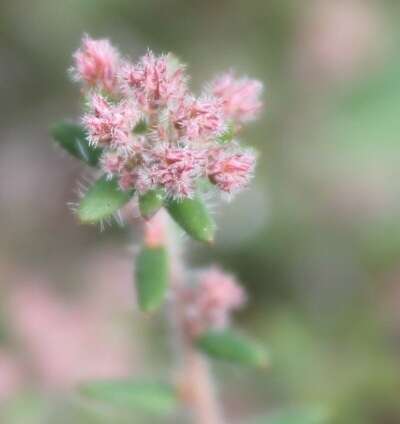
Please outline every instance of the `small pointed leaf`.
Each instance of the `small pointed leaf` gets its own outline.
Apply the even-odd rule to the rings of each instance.
[[[82,384],[79,391],[84,396],[94,400],[102,402],[115,407],[140,408],[147,411],[158,413],[169,413],[177,406],[177,396],[173,386],[164,383],[127,380],[113,380],[107,381],[95,381]]]
[[[139,207],[142,217],[146,219],[149,219],[162,207],[164,199],[164,195],[163,191],[159,189],[150,190],[144,194],[139,196]]]
[[[201,335],[197,340],[197,347],[202,351],[211,357],[218,359],[239,363],[245,365],[249,365],[259,367],[265,367],[268,363],[266,352],[257,344],[238,334],[230,330],[225,330],[221,331],[208,331]]]
[[[82,126],[74,123],[65,121],[52,126],[51,133],[56,142],[70,154],[75,157],[85,162],[91,166],[97,166],[101,155],[101,149],[90,145],[88,141],[86,133]]]
[[[141,119],[136,125],[133,130],[134,133],[137,134],[143,134],[147,132],[148,130],[148,125],[146,121],[147,120]]]
[[[227,127],[218,137],[217,141],[222,144],[224,144],[228,143],[232,141],[236,134],[236,130],[234,124],[232,123],[227,126]]]
[[[143,247],[136,259],[136,283],[138,302],[141,309],[145,311],[152,311],[158,308],[164,300],[168,283],[168,257],[166,249],[162,246],[156,247]]]
[[[166,207],[169,213],[174,220],[179,225],[193,238],[199,241],[211,243],[214,239],[215,227],[215,223],[205,205],[199,197],[187,198],[179,200],[167,200]]]
[[[114,179],[107,179],[104,175],[94,183],[89,189],[80,202],[77,212],[79,219],[82,223],[91,224],[97,223],[110,217],[129,201],[133,194],[133,191],[121,191],[116,180]]]

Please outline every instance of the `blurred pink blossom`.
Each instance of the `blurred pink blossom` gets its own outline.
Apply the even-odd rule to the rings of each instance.
[[[82,81],[90,87],[98,87],[110,92],[114,92],[117,81],[117,71],[120,60],[118,51],[113,47],[107,39],[94,40],[87,35],[82,38],[82,45],[73,55],[74,61],[74,65],[71,70],[73,78],[77,81]]]
[[[25,285],[15,290],[11,297],[10,309],[12,322],[37,376],[43,385],[61,387],[69,386],[86,379],[125,376],[129,373],[131,361],[129,346],[125,342],[114,336],[106,315],[98,314],[98,310],[89,307],[84,303],[73,306],[62,302],[60,298],[48,288],[40,285]]]
[[[366,64],[373,65],[384,44],[382,27],[382,23],[376,9],[371,2],[366,2],[362,0],[338,0],[336,1],[316,1],[310,10],[310,14],[306,18],[299,34],[299,40],[298,63],[303,74],[314,80],[314,78],[327,78],[331,80],[348,79],[358,71],[363,71]]]
[[[236,78],[233,72],[231,71],[217,77],[211,84],[211,90],[214,96],[221,99],[225,116],[235,122],[240,123],[247,122],[256,119],[262,107],[262,103],[259,98],[263,88],[262,82],[246,78]]]
[[[198,282],[195,286],[183,292],[184,302],[186,306],[186,314],[189,330],[195,335],[211,328],[216,328],[218,329],[226,327],[229,323],[232,312],[242,307],[246,301],[246,296],[245,292],[234,276],[221,270],[221,269],[215,266],[200,273]]]

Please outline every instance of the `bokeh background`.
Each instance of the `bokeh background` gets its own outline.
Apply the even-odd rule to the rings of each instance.
[[[216,245],[211,249],[191,244],[190,259],[193,267],[216,261],[239,276],[248,290],[251,303],[237,318],[240,326],[262,341],[271,353],[271,367],[263,373],[220,364],[214,365],[229,423],[242,423],[266,412],[299,406],[323,408],[329,424],[400,424],[400,49],[400,2],[393,0],[199,0],[64,0],[2,0],[0,10],[0,423],[56,423],[158,422],[155,418],[115,415],[82,405],[72,389],[77,382],[93,376],[156,375],[167,376],[172,361],[162,317],[149,319],[136,310],[132,280],[132,250],[139,237],[116,225],[104,232],[78,225],[66,204],[75,200],[77,183],[88,177],[88,172],[53,146],[47,130],[54,121],[79,115],[78,87],[69,82],[66,71],[84,31],[95,37],[108,37],[123,51],[136,58],[149,47],[156,52],[172,51],[188,64],[195,90],[219,71],[232,67],[264,82],[266,107],[262,119],[247,129],[243,137],[260,152],[257,176],[251,188],[216,213],[219,229]],[[179,422],[177,417],[161,418],[160,422]]]

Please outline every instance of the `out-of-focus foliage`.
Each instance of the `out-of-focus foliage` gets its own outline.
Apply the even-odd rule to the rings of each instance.
[[[78,201],[75,182],[84,168],[52,147],[48,131],[49,124],[67,116],[73,119],[80,114],[76,88],[68,79],[66,69],[84,31],[95,37],[109,37],[135,58],[149,47],[157,52],[171,51],[190,66],[194,87],[218,71],[231,66],[265,82],[266,107],[262,120],[247,129],[244,137],[259,150],[258,174],[251,188],[232,202],[214,208],[218,229],[213,248],[190,242],[192,263],[201,265],[212,258],[238,274],[250,292],[249,307],[240,315],[241,326],[249,328],[269,348],[271,365],[266,373],[238,369],[226,364],[216,364],[222,396],[229,422],[238,423],[281,410],[319,405],[328,411],[328,424],[375,424],[400,422],[399,390],[400,280],[400,119],[400,68],[398,58],[400,5],[394,1],[335,0],[299,2],[292,0],[210,1],[159,0],[65,1],[36,0],[28,12],[25,0],[3,1],[0,5],[0,91],[3,97],[0,118],[0,306],[0,421],[7,423],[63,422],[67,423],[148,422],[148,416],[111,416],[69,396],[69,389],[83,379],[160,374],[172,364],[163,322],[147,320],[134,311],[131,242],[141,238],[116,226],[105,233],[78,225],[66,203]],[[178,423],[181,417],[170,417],[170,422]]]
[[[254,342],[247,339],[247,338],[232,330],[225,330],[221,331],[208,331],[201,335],[197,341],[197,345],[200,350],[208,355],[212,358],[223,360],[231,361],[234,363],[264,368],[267,366],[267,355],[263,348],[262,348]]]
[[[101,149],[95,147],[90,145],[84,130],[80,125],[69,122],[62,122],[54,125],[51,129],[51,133],[55,141],[70,154],[92,166],[98,165],[101,153]]]
[[[177,400],[175,388],[165,383],[129,380],[113,380],[109,381],[95,381],[81,385],[80,391],[82,395],[95,401],[101,402],[101,404],[117,408],[136,410],[142,409],[162,415],[170,412],[177,407]]]
[[[168,254],[164,246],[158,246],[156,247],[143,247],[137,257],[135,266],[136,268],[136,279],[135,279],[137,291],[138,303],[143,311],[153,311],[161,305],[165,299],[167,289],[169,268],[168,263]]]

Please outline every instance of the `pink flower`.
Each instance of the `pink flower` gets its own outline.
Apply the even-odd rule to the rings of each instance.
[[[152,166],[151,174],[155,185],[164,187],[168,194],[172,197],[177,198],[190,197],[194,193],[196,180],[204,173],[206,161],[206,152],[203,150],[190,148],[187,146],[182,147],[176,146],[164,146],[155,153],[156,162]]]
[[[185,137],[190,140],[200,140],[198,139],[208,140],[217,137],[225,129],[225,124],[223,116],[222,103],[215,97],[203,97],[196,99],[193,97],[188,97],[183,101],[177,105],[176,109],[171,112],[171,118],[175,128],[177,129],[181,136]]]
[[[118,70],[120,60],[118,51],[113,47],[107,39],[95,40],[84,34],[81,47],[73,54],[74,61],[74,65],[71,70],[73,77],[76,81],[81,81],[92,87],[96,86],[109,92],[113,92],[116,87],[116,74]]]
[[[131,189],[135,187],[135,180],[136,182],[135,174],[128,170],[122,170],[120,176],[119,181],[119,185],[122,190],[127,190]]]
[[[147,143],[142,149],[137,158],[137,163],[132,166],[128,160],[120,172],[120,185],[123,190],[134,188],[140,193],[144,193],[151,189],[158,188],[164,188],[169,196],[176,198],[189,197],[192,195],[195,189],[195,183],[200,175],[205,175],[207,155],[207,150],[193,149],[188,146],[167,145],[149,146]]]
[[[110,177],[111,177],[115,174],[119,174],[122,170],[125,161],[123,157],[119,154],[113,151],[109,151],[111,152],[105,152],[102,157],[101,160],[101,165],[104,172]]]
[[[139,113],[135,104],[131,99],[125,99],[116,104],[112,104],[99,94],[93,93],[89,99],[90,112],[83,117],[82,121],[88,132],[90,142],[94,145],[110,146],[118,150],[122,153],[126,153],[132,150],[134,142],[132,132],[139,119]]]
[[[129,345],[115,338],[115,329],[110,328],[110,316],[101,315],[99,311],[89,308],[87,303],[68,305],[54,293],[50,289],[34,284],[16,288],[10,304],[11,318],[17,335],[42,384],[51,387],[63,387],[75,385],[83,380],[94,378],[114,378],[120,376],[127,376],[130,370],[131,356]],[[98,290],[92,292],[98,294]],[[110,291],[108,287],[108,297]]]
[[[173,70],[166,55],[156,57],[152,52],[148,52],[137,64],[126,63],[121,72],[121,80],[122,90],[126,93],[133,93],[139,103],[145,110],[149,112],[160,107],[166,106],[169,101],[183,97],[186,90],[186,83],[182,65]]]
[[[247,185],[253,174],[256,159],[254,154],[250,151],[241,151],[233,153],[220,149],[216,149],[210,154],[207,172],[210,180],[212,182],[221,190],[228,193],[233,193],[238,191]]]
[[[238,123],[247,122],[255,119],[262,106],[262,104],[259,98],[263,87],[261,82],[259,81],[246,78],[236,79],[233,72],[228,72],[215,79],[212,84],[211,90],[214,95],[222,101],[224,112],[226,117]]]
[[[246,294],[233,275],[224,272],[219,268],[215,266],[206,270],[201,273],[197,284],[194,288],[186,290],[184,294],[184,301],[186,305],[186,312],[187,322],[190,332],[195,335],[200,333],[209,329],[220,329],[226,327],[229,323],[232,312],[242,307],[246,301]]]
[[[138,193],[142,194],[155,187],[151,177],[150,172],[144,165],[138,165],[132,169],[132,168],[128,166],[121,171],[120,177],[119,184],[122,190],[135,189]]]
[[[143,164],[135,166],[134,168],[128,166],[124,169],[122,171],[120,175],[119,185],[122,190],[128,190],[132,189],[136,190],[138,194],[143,194],[152,189],[155,188],[153,181],[151,177],[150,170]]]

